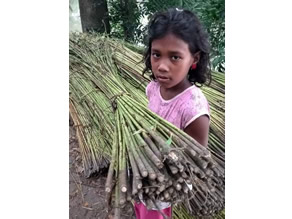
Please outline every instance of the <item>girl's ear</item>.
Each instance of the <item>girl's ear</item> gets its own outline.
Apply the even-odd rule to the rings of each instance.
[[[193,56],[194,60],[194,63],[198,63],[200,59],[200,51],[196,52]]]

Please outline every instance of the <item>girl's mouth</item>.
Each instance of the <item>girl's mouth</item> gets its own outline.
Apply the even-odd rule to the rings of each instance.
[[[160,82],[168,82],[170,79],[168,77],[162,76],[157,76],[157,80]]]

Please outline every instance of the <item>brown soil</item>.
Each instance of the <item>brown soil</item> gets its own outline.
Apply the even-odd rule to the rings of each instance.
[[[89,178],[85,178],[83,174],[83,168],[82,163],[81,156],[75,130],[72,123],[70,124],[69,131],[69,193],[69,219],[112,219],[114,210],[112,209],[108,212],[107,212],[105,200],[105,193],[104,189],[106,178],[106,173],[102,173],[96,176]],[[135,217],[133,207],[130,203],[121,211],[121,219],[134,219]]]

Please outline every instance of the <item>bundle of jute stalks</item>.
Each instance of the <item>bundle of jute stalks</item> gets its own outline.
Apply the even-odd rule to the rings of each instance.
[[[187,201],[185,204],[190,205],[188,201],[190,198],[195,208],[189,207],[196,210],[195,214],[204,215],[208,215],[216,213],[224,207],[224,171],[212,156],[209,150],[202,146],[192,138],[171,124],[157,117],[157,115],[151,112],[129,97],[125,96],[117,99],[116,120],[116,128],[114,140],[112,158],[107,180],[106,185],[106,193],[111,194],[113,184],[114,170],[116,173],[116,198],[115,202],[122,206],[127,200],[136,199],[139,194],[145,201],[147,205],[155,204],[155,200],[167,201],[173,203]],[[192,190],[188,187],[188,183],[192,185]]]
[[[102,156],[104,160],[111,160],[106,185],[107,199],[109,203],[113,194],[115,202],[116,217],[119,217],[119,209],[128,201],[143,197],[146,204],[155,204],[155,200],[167,201],[173,203],[185,202],[184,205],[188,207],[193,215],[213,215],[224,208],[224,160],[224,156],[209,148],[205,148],[184,132],[152,112],[147,108],[145,95],[139,87],[129,85],[131,80],[127,80],[124,72],[119,71],[112,58],[115,51],[109,39],[101,37],[89,40],[87,35],[76,35],[70,38],[70,112],[75,121],[79,122],[77,127],[81,127],[86,131],[78,133],[86,143],[94,142],[102,144],[89,150],[91,157]],[[139,86],[144,83],[134,77]],[[90,138],[90,133],[96,133],[96,138]],[[191,190],[188,185],[193,185]]]

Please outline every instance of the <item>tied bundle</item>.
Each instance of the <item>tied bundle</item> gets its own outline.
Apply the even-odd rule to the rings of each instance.
[[[185,206],[193,204],[198,214],[207,214],[216,213],[223,208],[224,192],[224,171],[222,168],[211,155],[210,151],[201,145],[192,138],[166,121],[162,119],[134,100],[129,97],[125,96],[117,99],[116,120],[116,126],[111,163],[106,183],[106,192],[109,197],[113,187],[112,179],[115,171],[116,191],[116,201],[117,205],[122,205],[134,198],[142,197],[148,206],[155,205],[155,200],[172,202],[173,204],[186,201]],[[192,190],[188,187],[188,183],[192,185]],[[191,203],[187,201],[191,199]]]
[[[96,169],[100,168],[101,162],[97,164],[96,159],[110,164],[105,188],[109,205],[113,194],[115,203],[116,217],[120,214],[119,209],[128,201],[142,197],[147,205],[155,204],[155,200],[168,201],[174,204],[182,202],[190,211],[194,215],[209,215],[217,213],[224,208],[224,162],[223,151],[219,148],[215,149],[205,148],[181,130],[152,112],[147,107],[147,101],[141,87],[145,89],[146,84],[141,74],[135,73],[130,76],[129,71],[124,65],[117,68],[113,56],[118,50],[114,45],[113,41],[103,37],[96,38],[85,35],[75,35],[70,37],[70,113],[77,127],[78,138],[83,139],[86,143],[80,146],[89,155],[82,158],[88,161],[87,171],[92,166]],[[98,144],[98,148],[87,148],[85,144],[94,142]],[[90,137],[92,133],[96,134],[94,138]],[[193,185],[191,190],[188,185]]]

